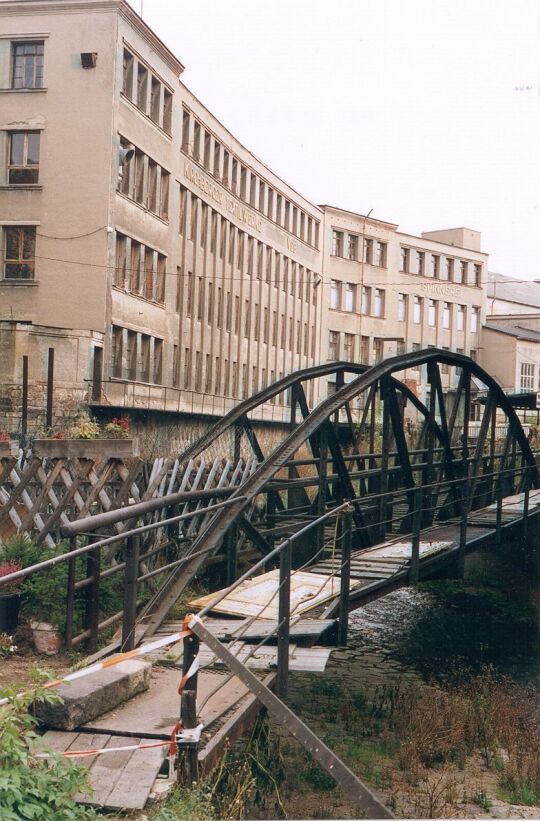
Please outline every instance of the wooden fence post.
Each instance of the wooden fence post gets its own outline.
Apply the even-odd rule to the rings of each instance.
[[[95,548],[87,554],[86,566],[87,578],[91,578],[91,583],[86,588],[85,628],[90,631],[90,635],[86,641],[86,647],[90,654],[97,650],[98,633],[99,625],[99,598],[100,570],[101,548]],[[89,535],[89,543],[94,537]]]

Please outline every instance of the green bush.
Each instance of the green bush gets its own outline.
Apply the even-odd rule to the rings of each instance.
[[[86,790],[86,770],[54,753],[48,758],[36,758],[35,750],[38,737],[35,731],[35,721],[29,711],[31,704],[37,702],[57,703],[61,697],[37,683],[31,694],[17,695],[15,689],[0,691],[0,697],[8,697],[8,702],[0,707],[0,818],[4,821],[20,821],[26,819],[54,821],[69,821],[97,817],[93,811],[77,805],[72,796]]]

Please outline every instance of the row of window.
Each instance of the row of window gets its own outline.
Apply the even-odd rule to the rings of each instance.
[[[163,304],[165,299],[166,256],[147,246],[117,231],[116,238],[116,257],[114,285],[117,287],[150,300]]]
[[[360,336],[349,333],[341,333],[337,331],[329,330],[328,351],[327,357],[328,361],[333,361],[344,360],[352,362],[357,360],[368,365],[370,361],[370,336]],[[382,359],[382,340],[374,339],[374,348]]]
[[[183,109],[182,149],[235,195],[274,222],[311,246],[318,248],[320,223],[265,182],[218,141],[188,110]]]
[[[169,184],[170,174],[154,160],[121,136],[120,141],[122,149],[128,151],[133,148],[134,153],[129,161],[124,163],[120,169],[119,190],[126,196],[144,207],[164,220],[168,219]]]
[[[315,306],[317,302],[317,277],[315,273],[261,242],[238,228],[182,185],[180,191],[180,206],[179,229],[180,235],[223,259],[227,259],[229,265],[243,274],[262,281],[295,297],[310,302]]]
[[[358,299],[359,288],[356,284],[332,280],[330,284],[330,308],[333,310],[339,310],[349,312],[360,313],[377,317],[384,317],[385,313],[385,302],[386,294],[384,290],[379,288],[373,288],[369,286],[362,286],[361,293],[361,300]]]
[[[482,265],[478,263],[471,263],[467,260],[447,256],[443,257],[437,254],[428,254],[424,251],[401,246],[401,253],[400,268],[401,272],[416,274],[459,284],[472,285],[480,287],[482,279]]]
[[[362,237],[357,234],[343,232],[333,229],[332,232],[332,255],[355,261],[362,259],[367,264],[383,268],[387,268],[387,243],[367,237]]]
[[[194,276],[191,272],[187,272],[187,281],[185,311],[186,315],[214,327],[261,342],[285,350],[315,357],[316,335],[315,325],[311,330],[311,341],[308,322],[304,322],[291,316],[286,317],[285,311],[278,312],[249,299],[244,299],[243,322],[241,312],[242,307],[240,296],[234,294],[211,281],[206,284],[203,276]]]
[[[111,369],[113,378],[127,379],[134,381],[157,384],[162,384],[163,378],[163,340],[161,339],[113,325],[112,331]]]
[[[139,110],[147,116],[157,125],[170,135],[172,124],[172,105],[173,95],[148,67],[138,58],[133,55],[128,49],[124,48],[123,57],[123,82],[122,93],[137,106]]]
[[[412,323],[417,324],[422,324],[423,313],[427,308],[427,324],[431,327],[437,327],[438,321],[439,301],[412,296]],[[451,303],[444,301],[442,305],[442,329],[448,329],[452,328],[452,312],[454,312],[456,329],[462,332],[465,328],[465,318],[467,309],[465,305]],[[407,321],[410,309],[409,304],[411,298],[408,294],[398,293],[398,321]],[[470,331],[474,333],[478,332],[480,310],[474,306],[469,309],[470,323]]]

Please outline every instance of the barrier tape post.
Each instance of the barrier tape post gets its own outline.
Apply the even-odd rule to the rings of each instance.
[[[198,667],[199,639],[195,634],[190,632],[183,640],[183,654],[182,675],[179,690],[181,700],[180,705],[180,724],[183,729],[188,731],[197,727],[196,707],[197,687],[198,676],[197,671]],[[198,781],[198,743],[194,741],[188,741],[177,744],[177,781],[189,785]],[[184,627],[187,627],[187,622],[192,616],[188,616],[184,621]],[[190,689],[184,689],[187,685]]]

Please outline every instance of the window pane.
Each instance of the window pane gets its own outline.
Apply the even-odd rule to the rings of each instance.
[[[24,161],[24,140],[25,134],[21,132],[11,134],[11,140],[10,163],[13,165],[23,165]]]
[[[40,133],[36,132],[28,132],[27,165],[35,165],[39,164]]]
[[[9,227],[5,229],[6,235],[6,252],[5,256],[7,260],[19,260],[19,247],[20,229],[15,227]]]
[[[23,259],[27,260],[30,259],[34,259],[35,255],[35,248],[36,228],[24,228],[23,231]]]

